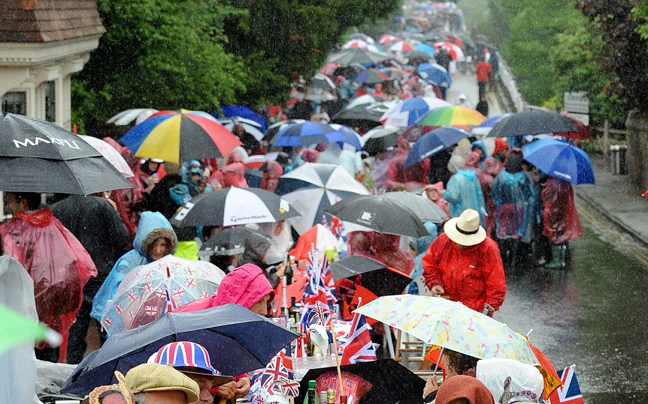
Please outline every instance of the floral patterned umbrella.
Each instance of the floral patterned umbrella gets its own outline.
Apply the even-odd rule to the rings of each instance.
[[[134,268],[128,273],[118,288],[112,301],[110,301],[102,318],[101,323],[108,333],[112,335],[118,332],[138,327],[158,319],[165,313],[194,300],[215,294],[218,287],[225,274],[221,269],[206,261],[195,261],[169,255],[154,262]]]
[[[383,296],[354,311],[408,333],[428,343],[478,358],[508,358],[536,366],[541,365],[525,339],[505,325],[487,316],[468,308],[460,303],[437,297],[410,295]]]

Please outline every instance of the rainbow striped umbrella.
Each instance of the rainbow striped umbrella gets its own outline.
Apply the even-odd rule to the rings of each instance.
[[[238,138],[207,112],[182,110],[180,111],[161,111],[133,128],[120,139],[121,143],[127,146],[137,157],[157,158],[176,163],[195,159],[224,157],[235,148],[242,144]]]
[[[477,125],[484,121],[487,118],[473,109],[460,106],[448,106],[446,107],[437,108],[432,110],[420,118],[416,123],[418,126],[452,126],[473,125]]]

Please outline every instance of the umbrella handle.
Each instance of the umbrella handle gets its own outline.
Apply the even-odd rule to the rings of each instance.
[[[433,373],[433,377],[436,377],[436,372],[437,372],[442,355],[443,355],[444,348],[442,345],[438,359],[435,365],[435,367]]]

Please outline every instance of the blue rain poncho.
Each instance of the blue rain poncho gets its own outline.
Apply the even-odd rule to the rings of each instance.
[[[532,234],[533,218],[534,208],[536,197],[532,182],[528,176],[522,171],[512,173],[508,171],[502,171],[493,182],[491,190],[491,195],[493,202],[496,206],[495,218],[496,226],[496,237],[499,239],[505,239],[509,238],[520,239],[525,242],[529,242]]]
[[[481,225],[485,227],[485,218],[486,214],[485,203],[481,187],[475,170],[470,169],[466,170],[459,170],[449,180],[446,187],[446,191],[443,196],[448,203],[451,217],[459,217],[463,211],[467,209],[474,209],[479,213]]]
[[[146,253],[146,252],[155,240],[160,237],[167,237],[171,242],[171,253],[176,252],[178,241],[170,223],[161,213],[147,211],[142,213],[136,234],[133,243],[134,249],[121,256],[114,265],[110,273],[93,299],[93,307],[90,316],[100,321],[104,313],[105,308],[114,295],[121,282],[129,271],[134,268],[141,265],[147,264],[153,261]]]

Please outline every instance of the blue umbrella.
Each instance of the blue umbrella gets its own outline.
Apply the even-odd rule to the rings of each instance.
[[[455,144],[462,139],[472,136],[471,133],[463,129],[455,127],[441,127],[429,132],[416,141],[408,155],[404,167],[408,167],[421,161],[426,158],[431,156]]]
[[[427,53],[431,55],[433,55],[437,53],[437,51],[433,46],[426,44],[422,43],[418,43],[415,48],[417,51],[421,51]]]
[[[322,123],[309,121],[299,124],[291,125],[280,130],[275,137],[277,139],[272,146],[279,147],[295,147],[323,143],[327,144],[331,142],[326,138],[326,134],[334,131],[334,129],[327,125]]]
[[[260,124],[262,129],[262,133],[266,131],[266,125],[265,121],[262,117],[247,106],[239,105],[226,105],[221,107],[224,116],[228,118],[235,117],[240,117],[252,120]],[[218,114],[213,115],[218,118]]]
[[[327,133],[326,136],[330,142],[336,142],[342,148],[342,144],[345,143],[355,147],[356,151],[362,149],[362,144],[361,139],[359,134],[350,128],[346,126],[338,124],[329,124],[329,126],[333,128],[334,132]]]
[[[192,312],[176,312],[168,313],[152,323],[130,330],[124,331],[111,336],[102,347],[85,358],[72,373],[62,388],[62,393],[87,394],[97,386],[117,383],[113,375],[115,370],[125,374],[133,367],[145,362],[165,344],[177,341],[190,341],[204,346],[210,354],[212,365],[225,375],[236,375],[256,369],[263,368],[273,356],[292,341],[297,335],[272,321],[238,305],[229,304],[208,309]]]
[[[488,118],[476,127],[483,128],[491,128],[500,121],[505,118],[513,114],[510,113],[506,113],[494,116]]]
[[[575,184],[595,184],[594,174],[589,156],[581,149],[565,142],[551,139],[540,139],[532,142],[522,147],[525,161],[526,160],[548,175],[562,179]]]
[[[420,77],[425,80],[438,86],[444,88],[449,88],[452,84],[452,80],[448,72],[442,67],[438,65],[426,63],[422,63],[417,67],[417,71]]]

